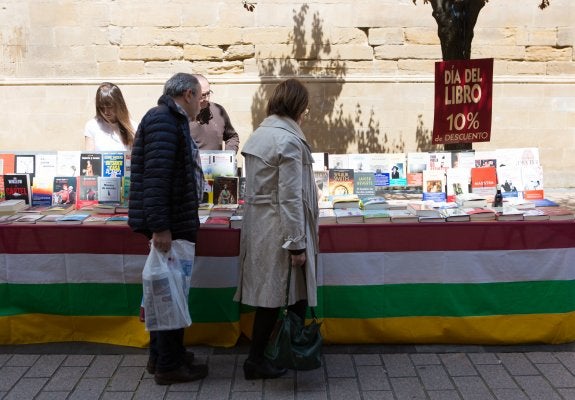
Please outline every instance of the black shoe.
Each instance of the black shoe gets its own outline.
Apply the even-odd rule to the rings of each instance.
[[[201,364],[189,366],[184,364],[178,368],[178,369],[166,372],[156,372],[154,375],[154,379],[157,385],[169,385],[179,383],[189,382],[198,380],[202,379],[206,377],[208,373],[208,366],[205,364]]]
[[[272,379],[280,377],[286,373],[287,373],[287,369],[283,368],[279,368],[272,365],[269,360],[265,359],[259,363],[257,363],[247,358],[243,366],[244,372],[244,376],[246,380],[264,379]]]
[[[155,374],[156,370],[156,360],[151,360],[153,359],[149,358],[146,367],[146,371],[150,374]],[[185,358],[184,362],[189,366],[193,365],[194,357],[194,353],[190,351],[186,351],[184,358]]]

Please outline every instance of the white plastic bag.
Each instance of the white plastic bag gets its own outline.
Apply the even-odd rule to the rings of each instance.
[[[184,240],[173,240],[169,253],[163,253],[159,251],[152,245],[142,273],[143,291],[143,300],[145,311],[145,325],[147,331],[168,330],[183,328],[191,325],[191,318],[188,306],[188,297],[195,254],[195,243]]]

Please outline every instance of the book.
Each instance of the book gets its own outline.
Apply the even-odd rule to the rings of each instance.
[[[398,209],[391,209],[386,211],[389,213],[390,217],[392,223],[418,223],[420,218],[416,215],[410,212],[405,209],[404,210]]]
[[[3,174],[4,191],[6,200],[24,200],[28,206],[32,205],[32,199],[31,182],[29,174],[23,174],[15,173],[13,174]]]
[[[381,196],[373,196],[369,197],[366,197],[361,199],[361,208],[365,210],[376,210],[387,209],[389,208],[389,204],[387,200],[383,197]]]
[[[544,221],[549,220],[549,215],[546,214],[543,210],[535,208],[531,209],[524,210],[523,215],[523,221]]]
[[[380,210],[374,209],[376,210],[363,210],[364,223],[368,224],[372,224],[391,223],[391,217],[387,210]]]
[[[429,153],[425,152],[408,152],[407,155],[407,186],[422,187],[423,183],[423,172],[427,167],[429,163]]]
[[[47,215],[53,215],[51,214],[62,215],[67,214],[74,210],[76,205],[72,204],[53,204],[53,205],[49,207],[42,211],[41,212],[42,214]]]
[[[99,204],[106,203],[112,203],[118,206],[121,201],[122,185],[122,177],[104,177],[100,176],[97,178],[98,188],[98,192],[97,196]]]
[[[61,217],[61,218],[57,220],[57,224],[82,224],[83,221],[91,215],[87,213],[69,213],[71,214],[66,214]]]
[[[42,218],[35,222],[38,224],[53,224],[57,223],[60,218],[62,218],[62,215],[56,214],[51,214],[47,215],[44,215],[43,218]]]
[[[348,169],[349,167],[348,156],[347,154],[328,154],[328,169]]]
[[[559,205],[559,204],[551,200],[547,199],[543,198],[545,199],[524,200],[524,201],[529,203],[533,206],[529,208],[538,207],[554,207]]]
[[[81,151],[57,151],[57,170],[55,176],[78,176],[80,173],[80,165]]]
[[[119,206],[119,203],[99,203],[92,206],[92,212],[98,214],[106,214],[110,215],[116,213],[116,207]]]
[[[523,198],[531,200],[544,198],[543,170],[540,165],[539,165],[531,165],[527,166],[522,166],[521,173],[523,185]]]
[[[446,220],[440,212],[438,215],[432,216],[431,215],[427,216],[419,216],[419,222],[422,223],[439,223],[446,222]]]
[[[387,171],[390,175],[390,186],[398,186],[403,187],[407,186],[406,167],[406,153],[390,153],[386,155],[388,160],[388,169]]]
[[[222,205],[227,204],[237,204],[238,194],[238,185],[239,181],[238,177],[228,176],[216,176],[214,179],[213,192],[214,200],[214,204]]]
[[[483,207],[474,207],[472,208],[462,208],[462,210],[470,216],[470,221],[492,221],[496,220],[496,214],[494,210],[489,208]]]
[[[209,216],[214,217],[226,217],[228,218],[235,214],[239,206],[239,205],[235,203],[233,204],[214,204],[210,211]]]
[[[9,215],[17,212],[21,210],[26,209],[27,205],[24,199],[11,199],[0,202],[0,215]]]
[[[323,171],[328,169],[328,153],[326,152],[313,152],[312,155],[313,161],[314,159],[312,166],[314,172],[317,171]]]
[[[237,201],[240,205],[244,204],[245,200],[246,192],[246,177],[239,177],[238,182],[238,197]]]
[[[354,170],[354,172],[372,172],[371,165],[371,154],[360,154],[354,153],[352,154],[348,154],[348,168]]]
[[[464,193],[460,195],[456,195],[455,203],[460,207],[485,207],[489,204],[486,198],[474,193]]]
[[[420,217],[441,217],[440,210],[434,207],[430,203],[426,202],[410,202],[407,206],[407,211]]]
[[[550,221],[571,221],[575,219],[575,215],[574,211],[565,207],[561,206],[554,207],[549,207],[535,208],[540,210],[548,216]]]
[[[107,177],[124,177],[124,152],[102,152],[102,176]]]
[[[444,151],[440,152],[429,152],[429,160],[426,170],[440,170],[444,171],[452,167],[452,159],[451,161],[452,156],[451,152]]]
[[[200,203],[198,207],[198,215],[200,216],[205,215],[209,215],[211,210],[213,207],[214,206],[213,203]]]
[[[444,217],[447,222],[465,222],[470,221],[470,215],[468,214],[460,208],[444,208],[446,209],[441,209],[442,216]]]
[[[374,173],[372,172],[368,172],[354,171],[354,191],[356,195],[360,198],[371,197],[375,196]]]
[[[34,180],[32,186],[32,206],[48,206],[52,205],[53,183],[53,177],[44,175],[37,175]]]
[[[93,214],[86,218],[82,223],[83,224],[105,224],[107,220],[111,217],[111,214],[101,214],[97,213],[99,214]]]
[[[446,184],[446,177],[444,169],[427,169],[423,171],[423,200],[430,200],[438,202],[442,202],[447,200],[445,188]]]
[[[230,228],[235,229],[240,229],[242,225],[243,219],[243,215],[234,215],[229,218]]]
[[[24,214],[26,215],[21,215],[18,219],[14,220],[13,223],[18,224],[35,224],[36,222],[44,217],[44,215],[40,214]]]
[[[204,177],[204,183],[203,194],[202,203],[214,203],[213,190],[213,188],[214,180],[210,178],[209,179]]]
[[[497,179],[497,172],[495,167],[477,167],[471,169],[471,192],[486,198],[488,202],[492,202],[496,191]]]
[[[338,195],[343,195],[354,194],[354,173],[353,169],[330,169],[328,175],[329,196]]]
[[[209,216],[205,222],[204,225],[205,227],[214,228],[229,228],[230,226],[230,217],[226,217],[222,216],[217,217]]]
[[[77,183],[76,198],[76,209],[81,209],[87,206],[94,205],[98,204],[98,177],[92,176],[76,176]]]
[[[521,167],[517,166],[501,166],[497,168],[497,180],[500,185],[502,192],[503,197],[506,198],[511,197],[515,198],[519,198],[519,188],[523,188],[522,176],[521,171]]]
[[[105,223],[108,224],[127,225],[128,223],[128,214],[122,214],[116,213],[118,214],[111,215],[108,217]]]
[[[3,215],[0,211],[0,225],[4,225],[11,224],[17,219],[21,217],[21,215],[17,214],[13,214]]]
[[[353,194],[347,194],[345,195],[334,195],[329,198],[332,204],[332,209],[343,208],[360,208],[360,199],[357,195]]]
[[[237,160],[235,151],[231,150],[200,150],[200,154],[201,164],[205,179],[213,179],[218,176],[224,176],[235,177],[237,174]]]
[[[470,169],[475,167],[475,150],[460,150],[456,151],[451,151],[451,168],[465,168]]]
[[[336,217],[337,224],[358,224],[363,223],[363,215],[362,211],[358,208],[341,208],[337,209],[333,209],[334,213]]]
[[[31,185],[35,174],[35,162],[36,154],[15,154],[15,174],[28,174],[30,183]]]
[[[329,208],[319,209],[318,222],[318,224],[321,225],[336,224],[337,222],[337,218],[334,210]]]
[[[15,172],[14,166],[15,168],[15,154],[11,153],[2,153],[4,152],[0,153],[0,175],[11,174]]]
[[[35,156],[35,171],[34,180],[37,177],[46,177],[51,178],[57,175],[57,155],[56,151],[51,153],[37,153]]]
[[[102,176],[102,153],[80,153],[80,175],[87,176]]]
[[[496,215],[496,219],[499,221],[522,221],[523,219],[524,210],[520,210],[512,206],[504,204],[503,206],[499,207],[494,206],[490,208],[495,211]]]
[[[321,171],[314,171],[314,176],[315,182],[318,188],[319,194],[321,201],[327,200],[330,195],[329,192],[329,170],[323,170]]]
[[[448,168],[446,171],[446,198],[448,202],[454,202],[457,195],[459,195],[470,192],[470,168],[461,167],[457,168]]]
[[[497,163],[497,155],[495,150],[485,150],[487,151],[475,150],[475,167],[491,167],[496,168],[498,164]]]
[[[76,192],[75,188],[76,184],[76,176],[67,176],[63,177],[59,176],[53,177],[52,194],[52,205],[61,204],[75,204],[76,198]]]

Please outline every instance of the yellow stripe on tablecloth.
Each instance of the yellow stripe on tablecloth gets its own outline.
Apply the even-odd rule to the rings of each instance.
[[[22,344],[64,342],[88,342],[137,347],[147,347],[149,343],[149,333],[145,331],[144,324],[140,322],[138,317],[102,317],[64,316],[41,314],[26,314],[0,318],[0,344]],[[240,330],[238,321],[230,323],[196,323],[185,331],[185,345],[202,344],[214,346],[230,347],[235,345],[239,337]]]
[[[479,344],[492,345],[538,343],[557,344],[575,341],[575,312],[558,314],[541,314],[465,317],[413,317],[358,319],[343,319],[329,318],[323,319],[322,332],[325,343],[360,344],[371,344],[375,343],[390,344]]]

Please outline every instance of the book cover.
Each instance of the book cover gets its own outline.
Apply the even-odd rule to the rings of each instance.
[[[323,171],[328,169],[328,153],[326,152],[315,152],[311,154],[314,161],[312,167],[314,172],[315,171]]]
[[[496,219],[496,212],[492,209],[484,207],[475,207],[471,208],[462,208],[462,210],[470,216],[470,221],[492,221]]]
[[[429,152],[429,162],[426,169],[429,170],[445,170],[452,167],[452,159],[451,161],[452,156],[451,152]]]
[[[214,181],[215,180],[211,179],[204,178],[204,182],[203,197],[202,202],[205,203],[214,203],[213,190]]]
[[[92,176],[78,176],[77,179],[77,186],[76,209],[81,209],[85,207],[90,205],[94,205],[98,203],[98,177]]]
[[[121,203],[123,206],[128,207],[129,203],[129,197],[131,182],[131,176],[123,176],[121,184],[122,184]]]
[[[435,217],[440,217],[441,215],[440,210],[434,207],[428,202],[420,201],[422,202],[412,202],[408,203],[407,208],[408,211],[418,216]]]
[[[354,173],[353,169],[330,169],[328,174],[328,178],[329,196],[337,195],[354,194]]]
[[[61,217],[62,219],[62,215],[58,214],[47,214],[49,215],[44,215],[43,218],[39,219],[36,223],[41,224],[52,224],[57,223],[57,222]]]
[[[324,209],[320,209],[319,212],[318,221],[319,225],[323,225],[336,224],[337,222],[336,215],[333,209],[325,208]]]
[[[220,216],[221,217],[208,216],[208,217],[204,224],[205,227],[214,228],[229,228],[230,226],[230,217]]]
[[[115,214],[108,217],[105,223],[107,224],[126,225],[127,225],[128,221],[128,214]]]
[[[348,168],[354,170],[354,172],[372,172],[371,165],[371,154],[363,154],[353,153],[348,155]]]
[[[575,215],[574,211],[565,207],[561,206],[554,207],[548,207],[536,208],[537,210],[541,210],[544,214],[548,216],[550,221],[571,221],[575,219]]]
[[[461,151],[455,151],[451,152],[451,168],[471,168],[475,167],[475,150],[463,150]]]
[[[390,188],[390,174],[387,172],[374,172],[374,187],[376,196],[383,196]]]
[[[441,209],[442,216],[444,217],[447,222],[465,222],[470,221],[470,215],[468,214],[460,208],[444,208],[446,209]]]
[[[489,208],[494,210],[496,214],[496,219],[499,221],[522,221],[523,219],[524,210],[520,210],[512,206],[503,204],[505,205],[498,207],[493,206]]]
[[[120,177],[124,176],[124,152],[102,152],[102,176],[107,177]]]
[[[91,215],[87,213],[73,213],[71,214],[66,214],[57,220],[57,224],[80,224]]]
[[[4,182],[3,175],[0,175],[0,202],[4,201],[5,199],[5,193]]]
[[[239,205],[234,203],[232,204],[214,204],[210,210],[209,216],[214,217],[229,217],[235,214],[239,207]]]
[[[371,197],[375,196],[374,172],[362,172],[354,171],[354,190],[356,195],[360,198]]]
[[[538,148],[504,148],[504,149],[495,149],[495,155],[497,162],[497,168],[504,166],[511,167],[519,167],[520,169],[523,167],[536,166],[540,165]]]
[[[521,167],[521,173],[523,185],[523,198],[531,200],[539,199],[539,200],[544,198],[543,170],[543,168],[539,165],[529,165]]]
[[[492,201],[494,197],[496,191],[497,179],[497,173],[495,167],[477,167],[471,169],[471,192],[478,195],[486,198],[488,202]]]
[[[449,168],[445,171],[446,173],[446,198],[448,202],[455,202],[457,195],[461,195],[470,192],[471,168],[460,167],[458,168]]]
[[[328,169],[348,169],[349,167],[348,159],[348,155],[346,154],[328,154]]]
[[[358,208],[339,208],[333,210],[336,217],[337,224],[363,224],[363,215],[362,211]]]
[[[371,197],[366,197],[361,199],[361,208],[365,210],[377,210],[386,209],[390,206],[388,202],[384,197],[380,196],[373,196]]]
[[[360,208],[360,198],[355,194],[346,194],[344,195],[336,195],[330,196],[329,200],[331,201],[332,207],[333,209],[342,208]]]
[[[98,187],[98,192],[97,196],[99,203],[121,203],[121,194],[123,190],[122,185],[122,177],[104,177],[100,176],[97,177]]]
[[[392,223],[419,223],[419,217],[405,209],[403,210],[399,209],[393,210],[391,209],[387,211],[389,213]]]
[[[78,176],[80,173],[80,165],[81,151],[57,151],[57,171],[55,176]]]
[[[314,171],[314,176],[315,182],[318,188],[320,197],[320,201],[324,201],[328,199],[329,195],[329,170],[323,170],[321,171]]]
[[[0,225],[4,225],[11,224],[21,216],[18,214],[7,215],[0,213]]]
[[[497,167],[497,156],[495,150],[487,151],[481,151],[477,150],[475,153],[475,167]]]
[[[391,217],[389,213],[385,210],[370,209],[372,210],[363,210],[364,223],[368,224],[372,224],[391,223]]]
[[[102,176],[102,153],[81,153],[80,158],[80,175],[87,176]]]
[[[35,177],[47,177],[51,178],[58,175],[57,172],[57,152],[51,153],[39,153],[35,155]]]
[[[445,170],[441,169],[427,169],[423,171],[423,200],[430,200],[438,202],[443,202],[447,200],[445,188],[446,183],[446,179]]]
[[[520,166],[510,166],[503,166],[497,167],[497,181],[501,188],[502,194],[504,198],[515,197],[515,198],[519,197],[519,192],[518,188],[522,188],[523,187],[521,170]]]
[[[76,184],[76,176],[67,176],[65,177],[57,176],[53,178],[52,193],[52,205],[63,204],[75,204],[76,196],[76,192],[75,188]]]
[[[27,206],[32,205],[32,195],[30,177],[28,174],[20,174],[17,173],[13,174],[4,174],[3,177],[5,197],[5,200],[24,200]]]
[[[406,157],[405,153],[393,153],[387,154],[388,160],[388,171],[390,175],[390,186],[399,186],[403,187],[407,186],[406,167]]]
[[[214,178],[213,192],[214,200],[214,204],[237,204],[238,194],[238,185],[239,181],[238,177],[228,176],[218,176]]]
[[[81,223],[86,224],[99,224],[97,225],[105,224],[108,219],[112,215],[108,214],[93,214],[88,217]]]
[[[51,215],[55,214],[60,215],[66,214],[74,210],[75,205],[73,204],[53,204],[53,205],[49,207],[43,211],[41,211],[42,214],[47,215]]]
[[[24,199],[9,199],[11,200],[7,200],[0,202],[0,215],[3,215],[12,214],[24,209],[28,206],[27,205]]]
[[[0,153],[0,175],[9,174],[13,174],[15,171],[14,166],[15,168],[15,154],[11,153]]]
[[[245,200],[246,192],[246,177],[239,177],[238,180],[238,186],[239,184],[238,191],[238,204],[244,204]]]
[[[130,177],[131,175],[131,154],[128,150],[127,152],[124,152],[124,177]]]
[[[212,179],[218,176],[224,176],[235,177],[237,173],[237,164],[236,153],[231,150],[200,150],[200,156],[202,168],[205,179]]]
[[[407,154],[407,168],[408,168],[406,177],[407,181],[407,186],[422,187],[423,183],[423,172],[427,167],[429,163],[429,153],[425,152],[411,152]]]
[[[524,210],[523,216],[523,220],[526,221],[544,221],[549,220],[549,215],[548,215],[543,211],[539,209],[535,208],[534,209],[530,209]]]
[[[53,182],[53,177],[44,175],[37,175],[34,180],[32,187],[32,206],[49,206],[52,204]]]
[[[36,154],[15,154],[15,174],[28,174],[29,176],[30,184],[32,184],[33,179],[35,175],[35,162]]]
[[[17,219],[13,221],[13,222],[17,224],[35,224],[36,222],[44,217],[44,215],[40,214],[24,214],[26,215],[22,215]]]

